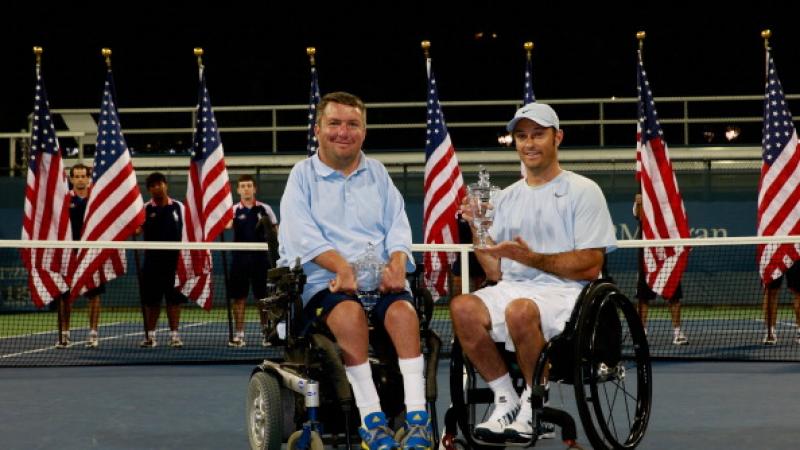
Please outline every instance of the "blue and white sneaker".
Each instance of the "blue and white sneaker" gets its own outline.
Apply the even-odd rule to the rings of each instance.
[[[376,412],[367,415],[364,419],[364,425],[359,430],[359,434],[362,440],[361,447],[364,450],[395,450],[401,448],[395,440],[391,431],[387,424],[387,420],[383,412]]]
[[[402,439],[400,443],[402,450],[432,450],[432,437],[433,433],[429,414],[425,411],[411,411],[406,414],[406,423]]]

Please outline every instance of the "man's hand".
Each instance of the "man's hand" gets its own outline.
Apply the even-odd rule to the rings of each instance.
[[[329,290],[332,292],[340,292],[352,294],[356,292],[356,286],[357,286],[355,274],[351,266],[347,265],[346,268],[336,273],[336,278],[329,281]]]
[[[401,291],[405,288],[406,274],[404,265],[399,267],[395,264],[389,263],[391,264],[386,265],[383,271],[381,282],[379,289],[381,293],[389,293]]]
[[[465,195],[462,201],[459,209],[462,219],[468,223],[474,236],[476,232],[476,229],[473,224],[473,215],[469,197],[468,195]]]
[[[407,257],[406,257],[405,253],[399,252],[393,253],[389,262],[384,269],[382,275],[381,283],[379,287],[379,292],[386,293],[398,292],[405,289],[406,281],[406,272],[405,270]]]
[[[476,249],[475,252],[483,252],[497,258],[507,258],[529,266],[532,253],[529,246],[521,237],[517,236],[514,240],[504,241],[498,244],[489,246],[482,249]]]

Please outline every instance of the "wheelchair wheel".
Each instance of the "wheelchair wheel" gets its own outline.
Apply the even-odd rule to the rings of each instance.
[[[599,283],[587,293],[577,326],[575,375],[574,384],[577,406],[585,432],[594,449],[633,449],[641,442],[649,420],[652,394],[652,377],[648,345],[645,334],[637,313],[631,302],[611,283]]]
[[[272,374],[264,372],[256,372],[251,378],[248,389],[247,404],[247,427],[251,450],[279,450],[282,444],[283,424],[283,413],[281,399],[280,385],[276,377]]]
[[[308,448],[310,450],[323,450],[324,446],[321,438],[319,434],[315,431],[311,431],[311,435],[310,444]],[[288,439],[286,449],[289,450],[297,450],[297,442],[301,437],[303,432],[302,430],[298,430],[291,435]]]

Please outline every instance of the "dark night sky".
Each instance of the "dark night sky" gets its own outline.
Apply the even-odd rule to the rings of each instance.
[[[197,2],[117,2],[120,13],[99,15],[100,9],[61,2],[58,6],[1,6],[5,24],[0,30],[3,81],[0,85],[0,131],[13,131],[23,127],[32,102],[33,80],[32,45],[43,45],[45,78],[52,108],[98,107],[104,73],[100,47],[112,47],[119,106],[191,106],[196,100],[196,67],[192,47],[203,46],[213,105],[306,103],[308,92],[308,61],[305,46],[317,46],[322,91],[348,90],[371,102],[424,100],[425,79],[420,40],[430,38],[441,100],[516,99],[521,96],[524,40],[534,40],[534,85],[537,99],[628,96],[635,95],[635,31],[646,29],[645,62],[656,96],[760,94],[763,88],[763,45],[758,33],[766,26],[774,31],[772,43],[779,73],[788,93],[800,92],[800,26],[792,22],[794,14],[768,7],[785,3],[764,1],[734,8],[733,3],[697,8],[690,2],[639,2],[637,6],[582,7],[573,2],[517,2],[476,0],[471,7],[432,2],[371,2],[327,2],[323,8],[307,2],[229,2],[200,11]],[[497,32],[497,39],[476,40],[474,34]]]

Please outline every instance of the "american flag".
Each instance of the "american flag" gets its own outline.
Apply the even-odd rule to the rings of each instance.
[[[109,68],[106,76],[98,126],[98,132],[92,178],[81,237],[82,241],[118,241],[127,240],[145,220],[144,206],[133,167],[129,150],[121,130],[115,100],[115,92],[112,72]],[[126,271],[126,258],[123,250],[105,249],[81,249],[73,261],[71,297],[74,298],[86,291],[115,278]]]
[[[308,118],[307,149],[307,154],[309,158],[316,153],[318,146],[317,138],[314,132],[316,122],[317,106],[320,101],[320,92],[318,82],[318,77],[316,68],[313,64],[311,67],[311,81],[309,101]]]
[[[636,176],[641,185],[643,211],[641,219],[643,239],[652,240],[656,239],[689,238],[688,220],[671,163],[668,150],[657,115],[653,95],[648,82],[640,52],[639,54],[637,71],[638,109],[637,138],[637,168]],[[672,298],[687,264],[689,248],[680,246],[674,247],[650,247],[644,249],[644,270],[648,286],[655,292],[666,298]]]
[[[526,58],[526,63],[524,79],[524,86],[523,101],[525,105],[536,101],[533,88],[533,84],[532,57],[528,51]]]
[[[453,145],[450,138],[440,106],[435,78],[432,70],[431,59],[426,60],[428,79],[426,160],[424,183],[424,242],[428,244],[459,243],[457,219],[456,217],[460,203],[465,194],[463,179]],[[455,254],[446,252],[426,252],[424,256],[425,282],[431,291],[444,296],[448,270],[455,259]]]
[[[759,236],[783,236],[800,234],[800,151],[798,151],[798,138],[773,59],[768,49],[767,54],[767,79],[765,88],[762,151],[763,162],[761,172],[758,202],[757,228]],[[758,246],[757,256],[762,280],[766,284],[779,277],[800,258],[800,248],[795,244],[770,244]]]
[[[194,134],[185,205],[184,230],[184,241],[195,242],[213,242],[233,218],[232,209],[233,205],[228,174],[226,169],[222,144],[206,86],[204,69],[201,65],[199,75],[199,84],[196,128]],[[181,251],[177,269],[176,284],[182,293],[206,309],[211,309],[211,286],[212,264],[210,252],[207,250]]]
[[[69,214],[70,200],[69,191],[59,146],[49,109],[49,104],[41,74],[41,66],[37,63],[34,107],[30,155],[25,192],[24,213],[21,240],[71,240],[72,236]],[[42,307],[68,291],[67,274],[71,252],[66,249],[51,249],[38,248],[21,250],[23,262],[29,273],[28,283],[33,303],[38,307]]]

